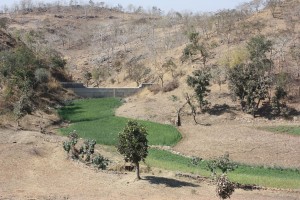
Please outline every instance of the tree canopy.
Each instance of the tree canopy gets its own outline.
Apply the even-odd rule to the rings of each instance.
[[[122,132],[120,133],[119,134],[117,148],[118,152],[123,155],[126,162],[131,162],[135,164],[136,165],[137,179],[142,179],[140,178],[139,169],[139,163],[140,161],[144,161],[148,154],[148,143],[147,136],[148,134],[146,128],[138,123],[137,121],[129,121]]]

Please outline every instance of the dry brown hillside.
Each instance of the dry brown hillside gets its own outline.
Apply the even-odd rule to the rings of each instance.
[[[194,31],[199,33],[200,39],[207,51],[206,66],[218,66],[221,72],[214,77],[217,81],[219,75],[224,77],[226,62],[235,58],[245,47],[250,38],[259,34],[264,35],[273,42],[273,48],[269,56],[273,62],[274,72],[288,74],[290,78],[288,90],[292,96],[299,96],[299,57],[291,53],[292,50],[299,52],[299,1],[291,0],[275,5],[269,4],[263,9],[256,11],[250,5],[246,4],[234,10],[222,10],[216,13],[195,14],[171,12],[163,16],[158,13],[148,13],[144,11],[132,13],[125,12],[117,8],[93,7],[81,5],[75,6],[49,6],[44,9],[35,8],[25,12],[15,12],[10,14],[9,32],[19,37],[27,44],[38,52],[48,48],[54,48],[62,53],[68,61],[67,68],[74,81],[87,82],[91,86],[111,86],[115,85],[126,86],[134,86],[142,82],[148,82],[162,84],[162,79],[165,85],[175,78],[179,80],[179,89],[185,84],[186,76],[194,70],[203,66],[202,58],[182,63],[181,55],[188,42],[187,34]],[[171,59],[177,66],[172,73],[163,71],[162,65]],[[87,76],[88,72],[93,75],[91,79]]]

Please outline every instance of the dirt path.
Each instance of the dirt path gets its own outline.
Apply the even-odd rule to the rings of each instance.
[[[215,195],[215,187],[204,182],[199,182],[188,179],[180,178],[175,177],[173,173],[169,172],[154,172],[150,174],[142,174],[143,180],[139,181],[133,181],[135,173],[121,174],[117,174],[114,172],[105,172],[97,171],[82,164],[67,159],[61,145],[64,138],[57,136],[42,135],[41,133],[24,131],[18,132],[2,129],[0,132],[0,154],[1,158],[0,167],[0,199],[49,199],[53,200],[60,199],[128,199],[132,200],[145,199],[202,199],[218,199]],[[287,200],[294,200],[299,199],[299,193],[294,192],[250,191],[237,190],[232,197],[233,200],[244,199],[251,199],[266,200],[270,199]]]

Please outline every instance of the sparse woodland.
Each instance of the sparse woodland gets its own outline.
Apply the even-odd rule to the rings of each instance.
[[[258,68],[264,68],[261,64],[265,66],[267,60],[269,66],[261,73],[261,77],[268,76],[269,82],[262,93],[246,98],[236,95],[236,91],[232,88],[233,99],[240,99],[243,110],[257,111],[262,103],[267,99],[271,103],[279,105],[288,101],[297,101],[300,95],[299,80],[300,47],[299,34],[299,0],[280,1],[276,0],[255,0],[243,4],[232,10],[221,10],[215,13],[187,13],[171,12],[165,13],[156,7],[148,10],[130,5],[126,8],[119,6],[110,8],[104,2],[98,3],[91,1],[86,5],[78,5],[73,0],[66,5],[59,1],[52,4],[34,4],[30,1],[24,0],[10,8],[4,7],[2,11],[1,26],[14,37],[19,39],[27,45],[34,54],[46,54],[50,49],[54,49],[62,54],[67,61],[65,69],[71,78],[75,81],[83,82],[86,86],[102,87],[116,85],[122,86],[129,85],[138,85],[143,82],[147,82],[156,84],[151,88],[156,94],[159,90],[165,92],[176,89],[180,90],[186,83],[187,76],[192,74],[195,70],[210,69],[211,79],[210,84],[226,85],[230,82],[228,72],[233,72],[237,66],[250,65],[255,62]],[[270,44],[264,52],[255,52],[264,54],[260,64],[254,61],[253,54],[249,48],[249,42],[256,37],[263,37]],[[277,89],[283,90],[285,95],[279,100],[274,99]],[[247,93],[257,93],[259,86],[254,86]],[[244,102],[249,107],[245,110]],[[257,104],[254,108],[251,104]]]

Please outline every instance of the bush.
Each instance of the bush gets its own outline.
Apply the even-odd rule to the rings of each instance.
[[[20,100],[15,103],[14,105],[14,109],[13,111],[14,115],[15,115],[19,118],[27,114],[30,114],[32,112],[33,108],[33,106],[31,100],[26,95],[22,95],[24,96],[21,96]]]
[[[66,60],[57,55],[55,57],[54,55],[51,59],[52,67],[55,68],[64,68],[67,63]]]
[[[223,174],[224,173],[228,173],[230,171],[234,171],[238,166],[237,164],[229,159],[229,154],[224,154],[224,155],[219,157],[219,158],[212,160],[207,163],[207,166],[214,176],[215,174],[216,176],[216,172],[217,168],[221,170]]]
[[[174,90],[179,87],[179,84],[178,80],[174,80],[166,84],[163,88],[163,92],[169,92]]]
[[[68,154],[71,153],[71,158],[74,159],[78,159],[84,163],[89,164],[87,163],[92,163],[93,165],[99,169],[105,170],[108,165],[109,160],[101,155],[99,154],[94,155],[96,142],[95,140],[85,140],[83,146],[82,146],[78,149],[76,146],[79,137],[76,131],[75,130],[72,132],[68,134],[69,141],[67,141],[63,142],[63,148]]]
[[[55,80],[51,80],[47,83],[48,87],[48,91],[55,91],[59,89],[60,87],[61,89],[61,86],[59,82]]]
[[[207,166],[211,172],[213,177],[216,178],[216,185],[217,183],[216,192],[217,194],[220,198],[225,199],[230,198],[230,197],[234,191],[234,184],[230,182],[226,174],[230,171],[234,171],[238,166],[236,163],[232,162],[229,158],[229,154],[227,153],[222,156],[216,159],[209,161],[208,160]],[[222,174],[219,176],[217,176],[217,169],[221,170]]]
[[[217,180],[217,185],[216,192],[219,197],[223,199],[225,199],[230,198],[230,197],[234,191],[234,184],[231,182],[229,180],[226,174],[222,174]]]
[[[88,140],[90,139],[86,140],[84,143],[84,145],[85,146],[81,147],[80,153],[81,151],[82,157],[85,160],[83,161],[89,162],[91,160],[91,156],[94,152],[94,148],[96,144],[96,141],[94,140]]]
[[[158,94],[156,93],[160,92],[161,88],[159,84],[155,84],[151,85],[149,88],[148,86],[149,91],[153,92],[154,94]]]
[[[109,160],[100,155],[98,155],[94,157],[92,161],[92,162],[96,168],[97,167],[99,169],[105,170],[108,165],[109,161]]]
[[[35,75],[35,79],[40,83],[47,83],[49,80],[50,74],[48,70],[44,68],[39,68],[37,69],[36,69],[34,73]]]

